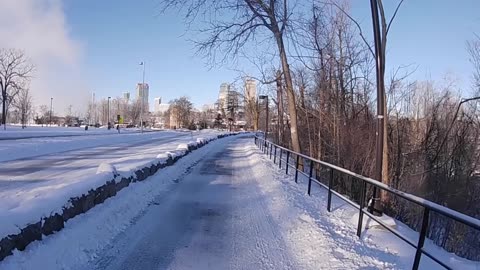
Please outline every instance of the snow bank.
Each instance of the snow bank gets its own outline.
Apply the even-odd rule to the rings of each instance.
[[[181,144],[179,144],[177,148],[177,150],[188,151],[189,149],[189,145],[185,143]]]
[[[157,155],[157,157],[156,157],[158,162],[162,163],[164,162],[168,162],[166,161],[172,158],[172,157],[168,152],[166,153],[162,153]]]
[[[335,195],[332,196],[332,212],[327,212],[327,205],[328,191],[318,185],[312,185],[312,196],[306,196],[308,177],[299,174],[298,185],[294,181],[294,174],[285,175],[285,170],[281,170],[276,166],[271,166],[272,162],[267,156],[260,153],[252,143],[252,152],[256,152],[254,164],[260,164],[259,173],[271,172],[274,176],[259,183],[260,189],[278,199],[272,204],[273,208],[277,209],[282,219],[300,220],[297,225],[288,227],[290,231],[286,238],[293,237],[293,241],[297,242],[300,250],[304,246],[312,246],[312,254],[306,254],[307,259],[319,256],[317,246],[313,247],[311,243],[318,236],[320,242],[330,242],[332,246],[341,247],[345,250],[354,250],[356,254],[351,255],[358,258],[357,262],[373,259],[375,262],[384,261],[389,263],[377,268],[384,269],[411,269],[415,255],[415,249],[364,214],[363,221],[363,229],[361,238],[356,237],[356,230],[358,223],[358,210]],[[447,251],[436,245],[431,240],[426,239],[424,249],[454,269],[471,270],[480,269],[480,262],[471,261],[460,257]],[[388,216],[384,215],[379,219],[415,244],[418,240],[419,233],[413,230],[405,224]],[[441,266],[426,256],[422,255],[419,269],[442,269]],[[341,269],[358,269],[363,268],[354,264],[349,267],[341,267]],[[291,210],[292,206],[301,206],[296,212]],[[348,259],[352,257],[341,254],[343,258]],[[305,224],[309,224],[305,229],[301,229]]]
[[[160,193],[165,192],[174,184],[170,181],[162,181],[166,179],[175,179],[181,177],[185,170],[205,156],[204,150],[192,152],[174,166],[160,170],[158,174],[149,181],[145,181],[140,184],[134,184],[119,192],[115,197],[105,201],[102,205],[93,208],[85,214],[75,217],[67,222],[64,229],[44,241],[37,241],[33,243],[23,252],[14,251],[14,256],[10,256],[0,263],[0,269],[76,269],[94,258],[96,252],[106,247],[116,235],[124,231],[138,217],[139,213],[155,200]],[[208,147],[217,147],[221,145],[216,144]]]
[[[97,170],[96,174],[113,174],[113,177],[115,177],[119,175],[116,168],[112,164],[105,162],[104,162],[100,164]]]
[[[88,194],[89,191],[103,185],[108,181],[112,179],[112,175],[102,174],[95,175],[76,179],[76,183],[59,183],[45,187],[41,187],[37,189],[32,189],[31,193],[31,197],[23,198],[20,204],[10,205],[9,211],[0,211],[0,237],[3,237],[20,233],[22,228],[26,227],[29,224],[35,223],[49,216],[62,213],[64,206],[71,203],[66,203],[72,198],[84,194]],[[61,190],[61,192],[54,192],[57,190]]]
[[[42,235],[48,235],[63,228],[64,222],[77,215],[84,213],[98,204],[102,203],[108,198],[116,195],[118,191],[128,186],[133,182],[142,181],[154,174],[160,169],[171,165],[191,151],[189,147],[198,147],[197,142],[178,145],[179,150],[158,154],[156,158],[138,157],[138,162],[131,162],[132,157],[126,157],[124,162],[130,162],[131,166],[123,166],[120,172],[115,165],[107,162],[101,163],[93,175],[84,175],[82,171],[76,172],[74,180],[56,182],[31,188],[30,192],[26,193],[22,199],[11,202],[7,201],[2,201],[3,206],[0,210],[0,261],[11,254],[14,249],[23,250],[31,242],[42,239]]]

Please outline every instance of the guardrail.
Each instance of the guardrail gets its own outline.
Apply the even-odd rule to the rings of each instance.
[[[271,160],[273,155],[273,163],[278,165],[282,169],[282,160],[285,168],[285,173],[288,174],[290,168],[295,169],[295,181],[297,184],[299,173],[308,177],[308,187],[307,194],[311,195],[312,182],[316,183],[328,191],[327,207],[327,211],[331,211],[332,194],[359,210],[359,216],[357,230],[357,236],[360,238],[363,226],[363,216],[366,215],[392,233],[411,246],[416,249],[416,251],[412,269],[417,270],[419,267],[421,256],[425,255],[446,269],[453,269],[424,249],[424,245],[429,226],[429,220],[432,212],[433,212],[456,221],[480,232],[480,220],[474,218],[417,196],[397,190],[371,178],[366,177],[326,162],[309,157],[273,143],[255,135],[255,143]],[[367,189],[369,186],[378,188],[394,196],[402,198],[419,206],[423,207],[423,214],[419,238],[416,244],[412,241],[395,229],[390,227],[365,209],[365,204]],[[360,204],[358,204],[333,189],[333,182],[335,172],[350,176],[352,180],[356,180],[361,181]],[[328,185],[324,184],[314,177],[313,173],[313,169],[315,165],[329,169],[329,174]],[[307,163],[308,174],[299,168],[300,164],[300,158]]]

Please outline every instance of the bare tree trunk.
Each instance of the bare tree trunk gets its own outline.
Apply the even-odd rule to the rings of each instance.
[[[2,94],[2,123],[4,126],[4,130],[6,130],[6,97],[7,99],[6,94],[6,90],[4,94]]]
[[[298,128],[297,117],[297,112],[296,105],[295,96],[291,74],[290,68],[288,62],[282,35],[279,28],[275,26],[274,31],[275,35],[280,54],[281,61],[286,88],[287,96],[288,107],[288,111],[290,116],[290,126],[291,138],[293,150],[297,152],[301,152],[301,149],[299,140],[297,126]]]
[[[277,108],[278,118],[278,141],[280,145],[284,145],[284,135],[283,137],[284,131],[284,126],[283,115],[284,111],[283,104],[283,89],[282,84],[281,71],[277,71],[276,77],[277,97],[278,104]]]

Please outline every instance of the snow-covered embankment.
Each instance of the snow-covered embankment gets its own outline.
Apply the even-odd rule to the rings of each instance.
[[[144,180],[148,177],[156,173],[159,169],[175,164],[178,160],[194,150],[203,146],[213,140],[231,135],[235,135],[235,133],[230,133],[205,138],[199,138],[194,142],[179,145],[177,150],[159,154],[157,158],[130,168],[129,173],[120,175],[112,164],[102,163],[97,170],[97,174],[91,177],[88,188],[84,183],[77,186],[73,186],[66,191],[70,199],[65,203],[65,194],[57,194],[44,206],[49,208],[50,216],[43,216],[38,220],[36,213],[27,209],[21,213],[10,213],[13,215],[23,215],[26,219],[31,221],[20,224],[11,221],[16,220],[5,216],[0,225],[4,228],[6,233],[0,234],[0,261],[11,254],[16,249],[22,251],[31,243],[53,233],[62,229],[65,222],[74,217],[86,212],[95,206],[102,203],[108,198],[116,195],[117,192],[135,182]]]

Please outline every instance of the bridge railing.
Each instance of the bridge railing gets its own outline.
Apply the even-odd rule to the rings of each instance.
[[[328,193],[327,202],[327,211],[331,211],[332,194],[359,210],[358,224],[357,229],[357,236],[360,237],[363,227],[363,218],[365,214],[370,218],[389,231],[414,248],[416,251],[412,269],[417,270],[419,267],[421,256],[425,255],[446,269],[454,269],[445,263],[424,248],[425,241],[429,227],[429,220],[433,212],[460,223],[480,232],[480,220],[474,218],[414,195],[406,193],[388,186],[371,178],[360,175],[348,170],[320,160],[313,158],[278,145],[257,136],[255,136],[255,143],[281,169],[283,164],[286,175],[292,168],[294,171],[295,182],[298,182],[298,176],[301,174],[308,178],[308,187],[307,192],[310,196],[313,182],[326,189]],[[376,187],[386,192],[390,195],[404,199],[418,206],[422,207],[423,213],[420,231],[418,241],[413,241],[372,214],[365,208],[366,195],[368,187]],[[359,205],[333,188],[334,173],[340,173],[350,177],[352,181],[356,180],[361,182],[360,201]],[[328,184],[322,183],[313,173],[313,168],[317,166],[329,169]],[[301,169],[302,163],[309,173]]]

